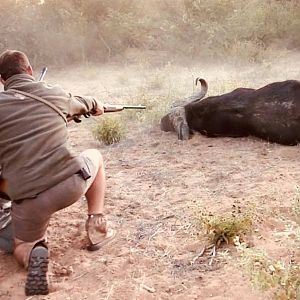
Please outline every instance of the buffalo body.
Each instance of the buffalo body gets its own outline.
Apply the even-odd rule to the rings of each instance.
[[[286,81],[272,83],[259,89],[239,88],[229,93],[218,96],[214,96],[184,104],[181,108],[181,117],[187,125],[190,133],[195,131],[210,137],[217,137],[221,136],[234,137],[242,137],[252,135],[269,141],[287,145],[294,145],[300,142],[300,82],[295,80],[288,80]],[[173,111],[162,118],[161,126],[162,130],[169,131],[176,131],[179,138],[184,139],[179,133],[182,124],[176,124],[177,121],[172,118]],[[163,122],[169,123],[169,130],[164,130]]]

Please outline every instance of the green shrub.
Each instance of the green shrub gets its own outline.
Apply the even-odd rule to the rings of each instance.
[[[221,59],[238,59],[254,62],[258,62],[269,56],[271,47],[290,48],[300,48],[300,2],[296,0],[285,1],[277,0],[251,0],[246,2],[242,0],[189,0],[167,1],[151,0],[147,1],[133,0],[67,0],[25,0],[21,1],[7,0],[1,3],[0,16],[1,20],[0,29],[1,38],[0,45],[0,52],[8,48],[17,48],[26,52],[35,64],[51,64],[62,65],[86,62],[101,62],[108,61],[115,56],[122,55],[130,48],[136,48],[140,50],[167,52],[167,60],[183,57],[190,60],[202,58]]]
[[[228,243],[234,243],[234,239],[237,237],[241,240],[246,233],[250,232],[252,225],[252,218],[248,215],[244,214],[232,215],[214,215],[210,213],[204,213],[206,212],[200,214],[199,221],[201,227],[204,228],[209,238],[210,242],[218,246],[223,242]]]
[[[118,117],[112,116],[105,116],[96,123],[98,124],[94,126],[93,130],[93,134],[96,140],[100,141],[107,145],[109,145],[120,142],[120,141],[124,136],[124,129],[123,125]]]
[[[229,60],[238,59],[254,62],[259,62],[269,55],[270,48],[280,47],[284,49],[300,48],[300,2],[296,0],[283,1],[279,0],[251,0],[246,2],[242,0],[189,0],[167,1],[151,0],[147,1],[133,0],[91,0],[87,1],[79,0],[62,1],[58,0],[24,0],[20,1],[12,0],[6,0],[1,3],[0,17],[1,21],[0,28],[1,39],[0,44],[0,52],[8,48],[15,48],[26,51],[34,64],[51,64],[62,65],[86,62],[107,62],[115,56],[121,57],[128,49],[132,48],[141,50],[166,52],[165,60],[176,59],[182,57],[188,60],[203,59],[207,58]],[[155,81],[153,87],[160,87],[160,81]]]

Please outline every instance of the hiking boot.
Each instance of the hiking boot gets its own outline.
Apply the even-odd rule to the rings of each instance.
[[[47,275],[49,259],[48,249],[41,242],[35,246],[31,252],[29,260],[27,278],[25,286],[25,292],[26,296],[39,295],[46,295],[49,293],[48,284],[48,280]]]
[[[116,232],[116,231],[110,228],[108,228],[106,219],[103,214],[92,214],[88,216],[88,220],[86,222],[86,229],[89,242],[88,248],[86,249],[90,251],[94,251],[98,250],[109,242],[115,238]]]

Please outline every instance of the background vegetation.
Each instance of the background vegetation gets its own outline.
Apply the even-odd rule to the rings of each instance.
[[[265,58],[270,49],[300,49],[300,2],[296,0],[251,0],[246,2],[241,0],[150,0],[145,1],[135,0],[21,0],[7,0],[1,1],[0,22],[0,52],[6,49],[16,48],[27,52],[34,64],[44,63],[56,65],[67,64],[75,64],[85,62],[107,62],[117,57],[121,58],[126,51],[133,48],[145,51],[165,52],[169,56],[177,58],[226,60],[230,57],[257,63]]]

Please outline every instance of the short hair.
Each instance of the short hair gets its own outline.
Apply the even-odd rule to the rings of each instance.
[[[18,74],[22,74],[26,73],[30,64],[29,60],[25,53],[19,51],[13,50],[5,50],[0,56],[0,74],[1,78],[5,81],[12,76]]]

